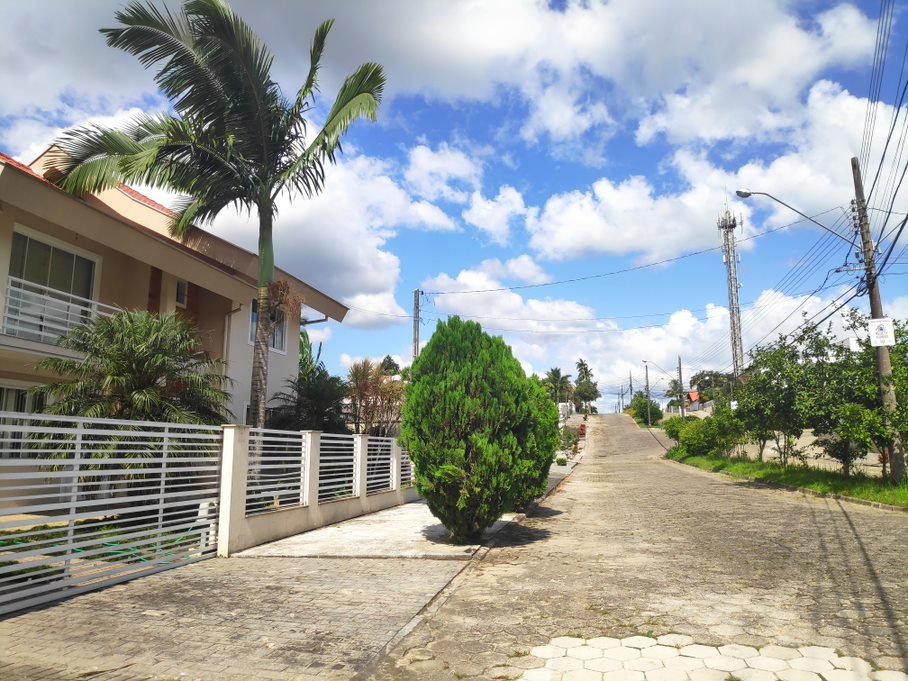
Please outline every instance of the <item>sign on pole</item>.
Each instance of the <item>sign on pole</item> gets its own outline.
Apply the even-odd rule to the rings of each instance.
[[[895,346],[895,338],[893,321],[889,318],[881,318],[879,319],[871,319],[869,323],[869,334],[871,346],[875,347],[884,346]]]

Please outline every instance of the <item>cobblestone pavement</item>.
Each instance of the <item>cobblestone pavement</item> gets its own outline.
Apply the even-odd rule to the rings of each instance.
[[[698,644],[829,648],[839,656],[860,658],[887,670],[905,670],[908,653],[908,519],[904,514],[741,483],[660,459],[662,448],[651,433],[639,429],[624,414],[592,418],[584,462],[530,519],[498,539],[499,545],[455,579],[447,599],[434,603],[436,609],[365,675],[375,679],[516,679],[546,663],[530,651],[559,637],[585,638],[675,635],[690,635]],[[791,672],[791,679],[816,679]]]
[[[0,680],[5,681],[72,680],[199,679],[219,681],[262,679],[349,679],[372,659],[464,565],[464,561],[390,559],[258,558],[254,559],[214,559],[171,570],[0,621]]]

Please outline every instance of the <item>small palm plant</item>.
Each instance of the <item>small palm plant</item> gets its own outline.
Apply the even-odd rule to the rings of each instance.
[[[231,416],[227,408],[229,379],[224,372],[225,362],[204,355],[196,328],[172,314],[160,315],[144,311],[121,311],[110,317],[100,317],[75,328],[59,341],[61,347],[78,352],[82,358],[48,357],[38,363],[38,368],[61,377],[58,382],[36,387],[32,390],[47,405],[43,410],[47,414],[130,420],[214,425],[226,423]]]

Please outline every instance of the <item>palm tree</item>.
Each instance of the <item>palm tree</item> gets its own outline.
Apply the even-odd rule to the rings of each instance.
[[[42,411],[51,414],[128,420],[218,425],[227,422],[231,415],[226,407],[230,380],[224,374],[225,362],[204,356],[196,328],[172,314],[161,316],[143,311],[121,311],[110,317],[100,317],[73,329],[58,342],[61,347],[81,353],[83,358],[48,357],[39,362],[37,367],[60,376],[64,380],[34,388],[33,392],[48,405]]]
[[[269,426],[293,430],[317,430],[329,433],[348,433],[344,416],[344,402],[348,395],[347,384],[341,377],[331,375],[322,363],[320,363],[306,371],[301,370],[297,378],[287,381],[287,390],[274,395],[272,400],[280,404],[271,414]]]
[[[570,397],[572,387],[569,374],[562,374],[561,369],[556,367],[551,369],[547,372],[543,383],[547,391],[556,404]]]
[[[271,76],[272,55],[248,26],[223,0],[186,0],[178,14],[134,0],[114,16],[122,27],[102,29],[108,44],[134,54],[147,67],[160,65],[154,79],[160,89],[172,102],[176,114],[141,115],[119,130],[90,125],[65,132],[57,142],[60,152],[54,160],[61,175],[58,181],[65,190],[78,195],[100,191],[125,182],[138,182],[175,191],[186,196],[177,206],[170,229],[174,237],[184,237],[194,221],[209,222],[227,205],[257,213],[259,221],[257,317],[252,375],[251,408],[255,425],[263,426],[265,417],[269,329],[281,297],[271,303],[274,263],[272,232],[280,195],[311,197],[323,187],[325,162],[334,162],[341,138],[356,118],[375,119],[385,81],[381,65],[370,63],[362,65],[344,81],[321,129],[310,137],[306,117],[313,105],[321,56],[333,21],[326,21],[317,28],[310,49],[310,66],[307,77],[293,99],[287,99]]]

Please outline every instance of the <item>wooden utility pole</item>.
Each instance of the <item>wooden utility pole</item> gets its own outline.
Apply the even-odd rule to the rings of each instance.
[[[632,372],[629,371],[629,391],[630,399],[633,399],[633,385]]]
[[[860,167],[858,158],[852,157],[851,163],[854,182],[856,202],[864,259],[866,286],[869,298],[872,319],[883,319],[884,315],[877,278],[874,246],[871,239]],[[879,379],[879,386],[884,417],[888,425],[896,410],[897,400],[892,380],[892,368],[888,346],[876,346],[876,360]],[[890,476],[897,482],[904,480],[906,473],[904,446],[898,429],[893,429],[893,445],[890,453]]]
[[[413,308],[413,360],[415,361],[419,353],[419,344],[420,304],[420,295],[421,291],[418,289],[414,289]]]
[[[685,416],[684,398],[684,394],[682,372],[681,359],[679,354],[678,359],[678,376],[679,396],[679,400],[680,414],[682,418]]]
[[[648,364],[644,361],[645,367],[645,384],[647,403],[647,422],[648,426],[651,426],[651,406],[650,391],[648,375]]]

